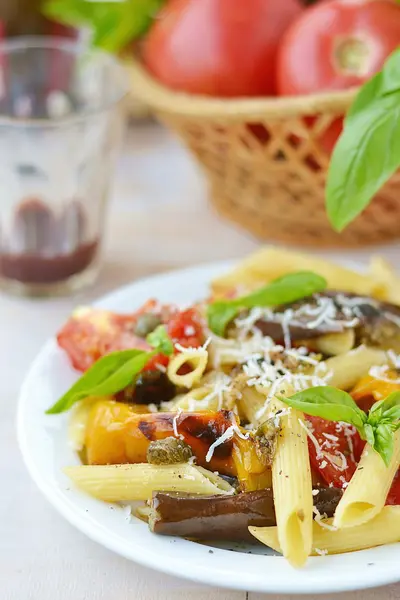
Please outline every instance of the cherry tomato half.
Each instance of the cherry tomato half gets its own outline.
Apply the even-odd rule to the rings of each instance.
[[[315,438],[322,452],[322,456],[319,456],[316,446],[310,438],[308,441],[311,467],[328,485],[330,484],[335,487],[342,488],[349,482],[356,469],[364,444],[355,428],[319,418],[320,417],[307,416],[307,420],[311,427],[312,434]]]

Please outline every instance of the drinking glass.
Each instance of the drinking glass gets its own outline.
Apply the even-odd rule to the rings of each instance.
[[[26,295],[57,295],[74,291],[94,281],[98,271],[106,207],[119,138],[122,113],[121,104],[126,92],[124,70],[117,60],[102,52],[89,50],[82,43],[62,38],[24,37],[0,42],[0,289]]]

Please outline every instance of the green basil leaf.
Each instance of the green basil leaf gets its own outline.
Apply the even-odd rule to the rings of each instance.
[[[164,355],[169,356],[173,354],[174,350],[174,345],[171,339],[168,334],[164,325],[160,325],[146,337],[147,342],[156,350]]]
[[[365,439],[370,446],[374,448],[375,443],[375,439],[374,428],[368,423],[367,422],[364,426]]]
[[[363,86],[349,112],[344,129],[332,155],[326,186],[326,203],[329,219],[336,230],[341,231],[367,206],[375,194],[400,166],[400,78],[400,50],[396,50],[388,59],[381,73],[377,75]]]
[[[342,421],[354,425],[364,436],[364,425],[367,418],[365,414],[357,405],[348,393],[330,386],[319,386],[299,392],[288,398],[280,398],[284,403],[307,414],[332,421]]]
[[[386,61],[382,72],[381,91],[380,93],[383,95],[388,95],[394,93],[400,92],[400,49],[397,49],[392,53]]]
[[[397,430],[400,426],[400,406],[393,406],[393,407],[384,412],[383,417],[384,420],[389,423],[389,422],[396,426]]]
[[[392,423],[394,426],[400,421],[400,392],[392,392],[386,399],[376,402],[370,409],[368,417],[368,421],[372,426],[377,425],[381,422],[388,424]]]
[[[150,358],[156,354],[156,351],[150,352],[142,352],[126,362],[117,370],[101,383],[95,387],[85,392],[84,396],[75,397],[71,400],[75,402],[89,396],[105,396],[114,394],[122,390],[129,385],[133,383],[136,377],[143,369],[148,362]]]
[[[369,109],[373,101],[380,97],[383,77],[382,73],[378,73],[362,86],[351,106],[346,116],[345,124],[346,124],[356,115],[366,109]]]
[[[326,203],[329,219],[336,230],[341,231],[356,217],[365,209],[373,197],[383,185],[396,171],[400,164],[400,92],[382,98],[373,104],[369,110],[365,109],[355,115],[347,122],[332,155],[327,181],[326,194]]]
[[[49,0],[43,3],[42,7],[42,11],[45,16],[55,21],[57,21],[66,25],[79,26],[90,24],[93,20],[93,13],[96,7],[95,3],[89,2],[86,0]]]
[[[46,15],[53,19],[69,25],[79,26],[84,25],[89,26],[92,31],[92,44],[109,52],[117,52],[121,50],[134,40],[146,32],[155,16],[166,0],[65,0],[50,0],[44,4],[43,11]]]
[[[269,284],[255,291],[248,295],[228,301],[218,301],[209,305],[207,309],[207,318],[210,329],[216,334],[222,337],[224,334],[227,326],[234,318],[242,308],[246,308],[275,306],[290,303],[317,292],[323,291],[327,284],[324,278],[312,272],[307,271],[290,273],[273,281]]]
[[[227,302],[220,301],[210,304],[207,308],[207,315],[208,325],[211,331],[223,338],[226,329],[229,324],[237,315],[240,309],[234,304],[230,304]]]
[[[149,353],[136,349],[131,349],[109,354],[101,358],[85,372],[75,384],[50,408],[46,412],[46,414],[57,414],[68,410],[79,400],[92,395],[105,395],[119,391],[128,385],[132,380],[132,376],[137,373],[131,373],[132,369],[132,361],[146,357],[144,364],[148,361]],[[129,381],[121,387],[116,386],[117,372],[122,374],[121,382]],[[107,390],[110,381],[114,383],[114,387],[120,387],[109,392],[103,390]],[[125,376],[125,371],[120,371],[127,365],[131,378]],[[137,366],[135,362],[134,370]],[[140,367],[141,361],[138,362]]]
[[[375,442],[373,446],[374,450],[380,454],[386,466],[389,466],[390,461],[392,457],[394,449],[394,435],[390,425],[380,424],[375,430]]]

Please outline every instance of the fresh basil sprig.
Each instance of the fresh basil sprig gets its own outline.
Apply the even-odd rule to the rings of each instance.
[[[174,345],[171,339],[168,334],[164,325],[158,325],[154,331],[147,335],[146,339],[150,346],[157,349],[161,353],[167,356],[172,355],[174,351]]]
[[[217,301],[209,305],[207,309],[207,316],[209,328],[217,335],[223,337],[227,326],[243,308],[263,307],[274,306],[293,302],[314,293],[323,291],[326,287],[327,283],[325,279],[319,275],[308,271],[303,271],[288,274],[275,280],[269,284],[255,291],[248,295],[230,300]]]
[[[385,399],[374,404],[369,411],[368,415],[360,409],[349,394],[333,387],[325,386],[319,386],[299,392],[289,398],[279,397],[284,403],[307,414],[332,421],[343,421],[356,427],[362,439],[366,440],[375,451],[379,453],[387,467],[393,454],[394,434],[400,427],[400,392],[394,392]]]
[[[75,403],[88,397],[112,395],[122,390],[134,382],[135,377],[141,372],[152,356],[161,353],[168,356],[174,352],[174,346],[162,324],[156,330],[147,336],[147,341],[155,349],[151,351],[145,351],[137,349],[131,349],[115,352],[102,357],[87,370],[80,378],[52,407],[47,410],[45,414],[58,414],[69,410]]]
[[[165,2],[164,0],[45,0],[42,9],[44,14],[54,20],[72,26],[89,27],[92,32],[92,44],[109,52],[118,52],[134,40],[145,33],[159,10]]]
[[[336,145],[331,158],[326,190],[326,203],[329,219],[336,230],[341,231],[367,207],[373,197],[400,166],[400,49],[397,49],[387,60],[381,73],[377,74],[361,88],[346,118],[343,132]]]

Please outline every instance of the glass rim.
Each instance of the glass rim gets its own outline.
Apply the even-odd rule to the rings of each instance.
[[[81,39],[70,39],[66,37],[60,36],[29,35],[12,38],[8,38],[0,40],[0,54],[6,55],[26,49],[38,49],[61,50],[77,57],[80,55],[99,57],[115,71],[120,73],[121,79],[121,83],[124,79],[124,67],[113,55],[96,48],[91,48]],[[128,85],[121,84],[120,88],[120,93],[115,94],[114,98],[94,109],[57,118],[23,118],[8,116],[0,114],[0,127],[6,126],[26,128],[29,127],[56,128],[62,126],[68,126],[75,123],[84,121],[90,118],[108,111],[122,102],[129,92]]]

